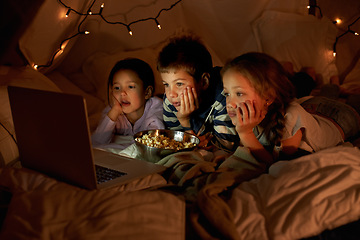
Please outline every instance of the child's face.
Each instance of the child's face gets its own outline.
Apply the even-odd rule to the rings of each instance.
[[[239,108],[240,103],[245,103],[245,101],[249,101],[253,103],[256,111],[267,111],[268,104],[267,100],[260,96],[251,85],[249,81],[246,77],[241,74],[237,72],[232,70],[228,70],[223,76],[224,93],[226,97],[227,110],[228,114],[232,120],[236,117],[237,112],[238,114],[237,108]]]
[[[174,106],[178,111],[180,107],[180,97],[182,93],[185,94],[186,87],[195,88],[195,89],[198,95],[199,92],[198,87],[194,78],[184,70],[170,70],[169,72],[161,73],[161,75],[163,82],[166,96],[173,106]]]
[[[127,70],[121,70],[114,75],[113,81],[113,85],[111,91],[114,97],[120,104],[122,108],[124,114],[134,114],[141,117],[143,113],[146,100],[145,96],[145,92],[143,87],[143,83],[133,71]]]

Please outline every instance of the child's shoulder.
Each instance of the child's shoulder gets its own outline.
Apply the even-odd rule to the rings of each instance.
[[[160,98],[156,96],[154,96],[150,98],[147,102],[147,104],[151,106],[151,107],[160,106],[162,107],[163,103],[163,100]]]
[[[287,116],[291,116],[297,118],[297,117],[302,115],[307,114],[307,113],[304,108],[303,108],[298,100],[299,99],[294,99],[296,100],[291,101],[286,109],[286,114]]]

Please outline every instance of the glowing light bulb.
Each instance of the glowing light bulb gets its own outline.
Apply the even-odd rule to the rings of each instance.
[[[161,30],[161,26],[157,20],[158,19],[154,19],[156,24],[157,24],[158,29]]]
[[[101,15],[104,7],[104,3],[102,3],[100,7],[99,15],[100,13]]]
[[[336,57],[336,52],[333,52],[333,57]]]
[[[337,19],[336,18],[334,22],[335,24],[339,24],[343,21],[339,18],[338,18]]]
[[[127,28],[129,35],[131,35],[132,37],[133,33],[130,28],[130,26],[127,26]]]
[[[85,31],[85,32],[83,33],[87,35],[91,33],[89,31]]]
[[[66,13],[65,17],[68,17],[70,13],[71,10],[70,7]]]

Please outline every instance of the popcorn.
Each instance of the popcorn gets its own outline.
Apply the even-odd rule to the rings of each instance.
[[[189,142],[180,142],[170,138],[163,135],[157,135],[153,136],[149,134],[145,134],[141,137],[139,137],[135,138],[135,141],[146,145],[152,147],[167,149],[182,150],[182,149],[191,148],[196,146],[196,144]]]

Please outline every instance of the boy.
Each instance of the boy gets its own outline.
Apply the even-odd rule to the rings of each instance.
[[[168,44],[159,52],[157,68],[161,75],[165,89],[163,105],[163,115],[165,127],[169,129],[186,131],[193,134],[197,135],[201,141],[200,146],[207,146],[210,140],[216,145],[227,150],[236,150],[235,143],[239,142],[235,129],[226,111],[226,101],[225,97],[222,93],[223,89],[219,68],[213,68],[211,56],[209,52],[199,39],[193,36],[173,37]]]

